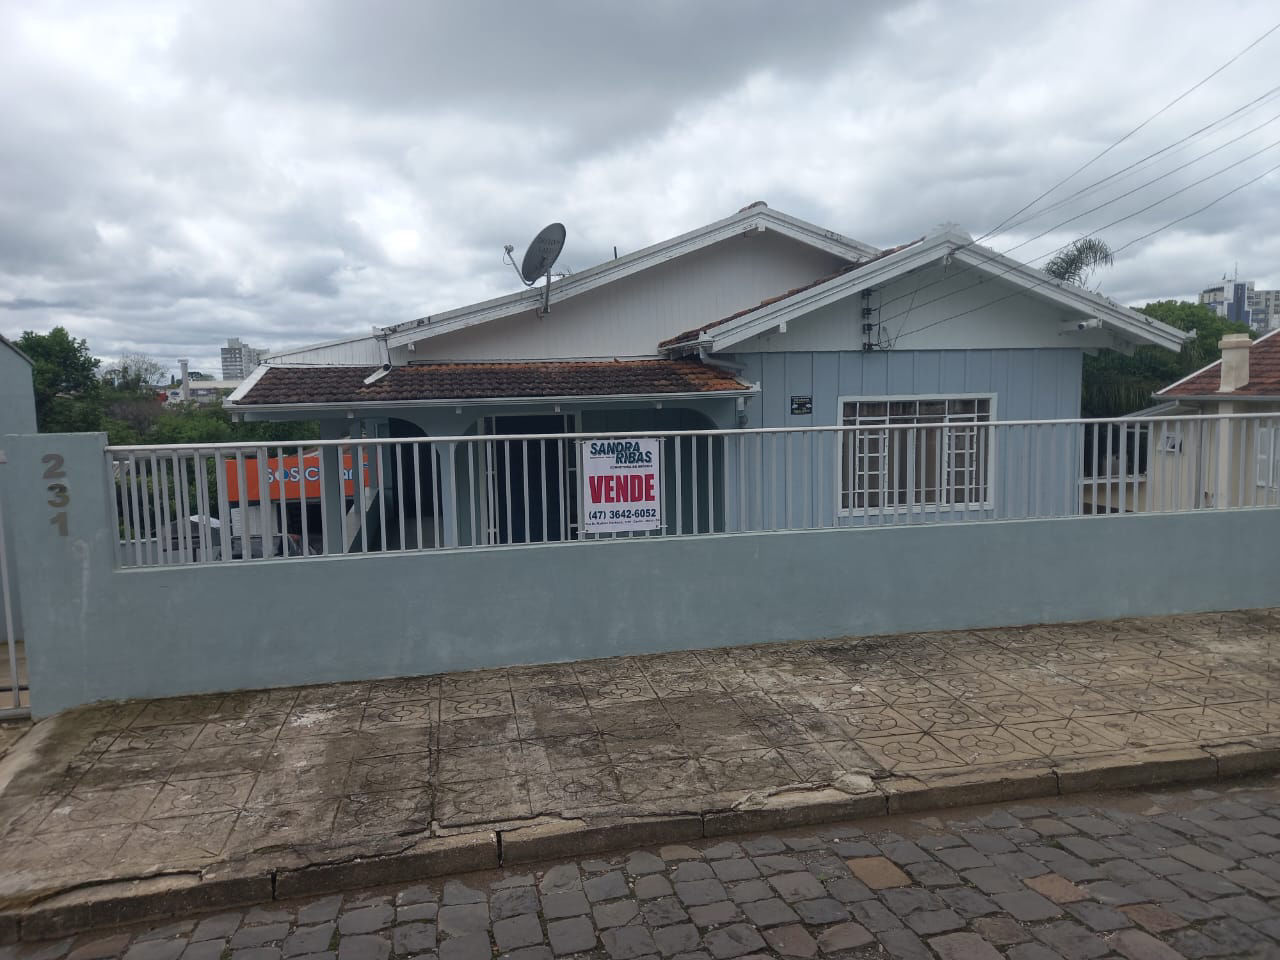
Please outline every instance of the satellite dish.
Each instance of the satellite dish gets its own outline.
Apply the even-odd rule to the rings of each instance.
[[[566,230],[563,224],[556,222],[544,227],[535,237],[529,246],[517,272],[525,286],[532,286],[545,277],[543,296],[543,306],[540,312],[543,316],[550,312],[550,294],[551,270],[562,251],[566,238]],[[515,268],[515,262],[512,256],[514,248],[511,244],[504,245],[505,255],[504,260]]]
[[[520,273],[527,286],[535,283],[549,272],[561,253],[566,240],[566,229],[562,223],[556,222],[544,227],[530,243],[522,262]]]

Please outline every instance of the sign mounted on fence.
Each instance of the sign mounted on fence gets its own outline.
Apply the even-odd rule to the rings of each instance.
[[[269,501],[281,500],[281,481],[283,481],[283,497],[288,501],[297,501],[304,497],[318,501],[322,493],[320,452],[305,453],[300,464],[298,456],[272,457],[267,459],[266,481]],[[260,494],[257,457],[245,456],[244,462],[247,502],[254,503],[259,502]],[[237,459],[227,457],[225,461],[227,497],[230,503],[240,504],[239,473]],[[356,492],[353,471],[353,453],[349,450],[342,450],[343,489],[345,497],[356,497]],[[363,476],[367,488],[376,486],[379,471],[376,452],[366,447],[363,451]]]
[[[635,531],[660,529],[662,525],[661,457],[661,440],[643,438],[580,441],[584,514],[583,531],[589,533]]]

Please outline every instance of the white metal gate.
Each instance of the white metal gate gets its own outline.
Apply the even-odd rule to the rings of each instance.
[[[4,655],[0,662],[0,719],[30,715],[30,705],[26,681],[25,658],[18,639],[18,621],[14,572],[10,569],[5,523],[3,488],[4,477],[0,473],[0,654]],[[2,450],[0,451],[0,469],[7,463]]]

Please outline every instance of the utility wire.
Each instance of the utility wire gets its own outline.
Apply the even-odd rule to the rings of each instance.
[[[1011,251],[1019,248],[1034,240],[1044,236],[1078,219],[1082,214],[1055,224],[1029,240],[1002,251],[992,251],[988,257],[976,245],[977,241],[972,241],[957,247],[955,252],[966,249],[972,249],[974,254],[983,258],[983,263],[966,265],[953,273],[939,278],[916,288],[911,293],[912,298],[921,291],[942,283],[948,282],[965,273],[976,270],[988,263],[996,263],[998,259]],[[1123,222],[1166,200],[1227,171],[1255,156],[1262,151],[1257,152],[1223,168],[1179,190],[1165,196],[1140,210],[1136,211],[1092,231],[1085,236],[1090,236]],[[1156,182],[1164,178],[1170,174],[1163,174],[1158,177],[1146,181],[1138,187],[1097,206],[1086,212],[1095,212]],[[1231,143],[1229,142],[1206,152],[1184,165],[1181,169],[1209,156]],[[882,309],[894,303],[907,298],[909,294],[905,292],[896,296],[882,301],[880,305]],[[1043,259],[1043,257],[1064,249],[1071,244],[1067,243],[1052,250],[1047,254],[1034,259]],[[1249,132],[1251,133],[1273,122],[1274,118]],[[1270,149],[1277,144],[1273,143],[1262,149]],[[937,300],[936,298],[921,305],[925,306]],[[893,319],[902,314],[898,313],[889,319]],[[1242,138],[1236,137],[1237,141]]]
[[[1064,221],[1002,251],[1002,256],[1007,254],[1037,240],[1052,232],[1089,214],[1102,209],[1184,169],[1280,118],[1279,114],[1269,121],[1210,151],[1143,184]],[[1258,150],[1201,179],[1179,189],[1137,212],[1143,212],[1251,159],[1268,150],[1280,145],[1279,139]],[[1085,235],[1090,236],[1113,225],[1114,222]]]
[[[1216,119],[1178,140],[1161,148],[1049,205],[1009,224],[1007,229],[998,232],[1007,232],[1064,206],[1076,199],[1094,192],[1102,186],[1114,180],[1123,179],[1163,154],[1179,152],[1189,146],[1191,141],[1200,137],[1213,128],[1229,122],[1233,119],[1251,112],[1280,95],[1280,86],[1275,86],[1258,97],[1225,115]],[[996,233],[987,234],[988,239]]]
[[[1164,202],[1229,170],[1268,150],[1280,145],[1280,139],[1248,156],[1243,158],[1176,191],[1163,197],[1144,207],[1117,219],[1085,235],[1087,237],[1110,228],[1144,213]],[[901,317],[909,315],[914,307],[914,294],[928,287],[959,277],[965,272],[977,270],[979,266],[987,265],[996,263],[998,258],[1003,258],[1003,254],[993,252],[992,256],[984,258],[983,263],[970,265],[955,273],[917,288],[913,291],[912,302],[905,311],[900,311],[886,318],[882,314],[879,322],[883,324],[894,321]],[[1023,264],[1015,262],[1012,266],[1007,266],[993,276],[984,276],[973,282],[957,289],[948,291],[919,305],[923,307],[945,300],[960,293],[993,280],[997,280],[1019,269]],[[1044,259],[1071,246],[1074,240],[1048,251],[1032,259],[1029,264]],[[894,345],[903,336],[915,331],[901,331],[893,340]],[[881,303],[881,310],[885,304],[907,296],[903,294],[896,298]],[[1265,171],[1262,175],[1249,181],[1245,185],[1252,183],[1266,175]],[[1219,200],[1231,194],[1234,190],[1222,195]],[[1043,282],[1056,282],[1052,277]],[[1180,222],[1187,217],[1183,217],[1173,222]],[[925,329],[935,324],[931,324],[921,329]],[[1037,283],[1032,289],[1042,284]],[[973,311],[965,311],[962,315]]]
[[[1143,129],[1152,122],[1226,69],[1280,28],[1278,22],[1217,68],[1097,154],[1021,208],[1006,218],[994,228],[973,241],[975,244],[999,232],[1011,221],[1025,212]]]
[[[1116,250],[1123,250],[1160,233],[1171,227],[1203,212],[1230,196],[1255,183],[1274,172],[1280,171],[1280,164],[1271,167],[1254,177],[1216,197],[1208,203],[1151,231],[1124,244]],[[981,305],[935,320],[916,328],[900,333],[895,340],[918,333],[954,319],[961,317],[1014,297],[1021,296],[1044,285],[1060,282],[1051,277],[1047,277],[1027,287],[1019,289]],[[1042,259],[1046,254],[1034,259]]]

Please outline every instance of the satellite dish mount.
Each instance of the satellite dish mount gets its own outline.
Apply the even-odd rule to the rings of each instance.
[[[566,229],[562,223],[554,222],[543,228],[530,243],[520,266],[516,268],[523,284],[528,287],[532,287],[541,279],[545,278],[542,313],[547,315],[550,311],[550,292],[551,270],[561,253],[566,239]],[[506,259],[515,268],[515,262],[512,256],[514,247],[509,244],[505,246]]]

